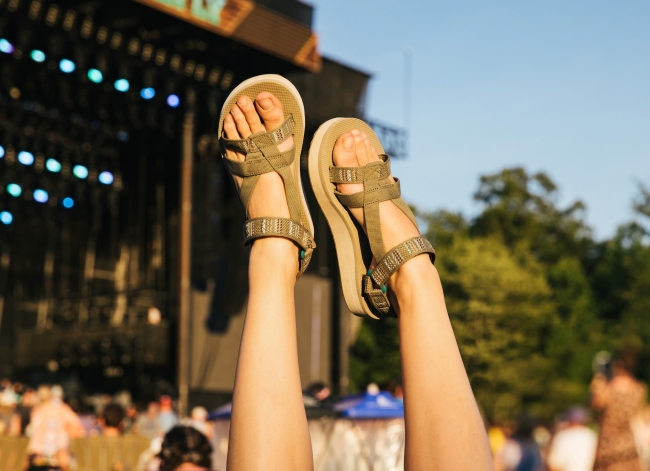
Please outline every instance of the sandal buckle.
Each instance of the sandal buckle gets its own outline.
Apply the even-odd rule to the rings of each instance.
[[[384,288],[375,288],[371,277],[367,275],[363,275],[363,290],[370,304],[380,313],[384,315],[388,315],[390,311],[390,303]]]

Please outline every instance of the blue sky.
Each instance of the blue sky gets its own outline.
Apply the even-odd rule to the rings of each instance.
[[[402,178],[404,199],[424,209],[447,208],[471,216],[481,209],[472,199],[480,174],[496,172],[507,166],[523,166],[530,172],[545,171],[559,185],[561,206],[580,198],[587,204],[587,218],[598,238],[610,237],[619,223],[632,219],[631,201],[636,192],[637,180],[650,185],[650,1],[525,1],[469,1],[455,2],[400,0],[310,0],[315,7],[315,26],[320,38],[320,49],[326,55],[374,74],[368,94],[368,116],[401,126],[403,122],[404,48],[411,45],[413,52],[410,157],[393,165],[394,173]]]

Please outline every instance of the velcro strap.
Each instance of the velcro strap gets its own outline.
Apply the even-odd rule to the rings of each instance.
[[[421,236],[419,236],[408,240],[396,246],[387,253],[377,264],[370,275],[375,284],[380,287],[385,285],[389,279],[401,266],[414,257],[424,253],[429,253],[433,264],[435,261],[435,251],[429,241]]]
[[[374,162],[362,167],[344,167],[330,166],[329,170],[330,176],[330,182],[335,183],[362,183],[367,180],[376,179],[381,180],[390,176],[390,156],[383,154],[379,156],[383,162]]]
[[[246,139],[236,140],[228,139],[222,135],[221,140],[224,147],[239,152],[247,154],[258,151],[264,148],[272,146],[276,146],[283,142],[291,136],[296,122],[291,114],[282,125],[275,129],[270,131],[265,131],[253,134]]]
[[[263,237],[283,237],[288,238],[296,242],[304,251],[312,251],[316,245],[310,232],[300,224],[287,218],[265,217],[249,219],[245,224],[245,243],[248,244],[255,239]]]
[[[295,146],[292,146],[290,150],[285,151],[278,155],[274,155],[267,157],[263,157],[261,153],[255,153],[248,155],[246,161],[234,161],[227,157],[224,158],[224,162],[228,170],[232,173],[242,177],[248,177],[273,172],[280,168],[289,166],[293,163],[295,156]]]
[[[337,191],[334,192],[340,203],[349,208],[359,208],[368,205],[394,199],[400,198],[401,194],[400,183],[398,179],[395,179],[395,183],[391,183],[387,185],[383,185],[372,189],[367,189],[361,192],[350,194],[344,194]]]

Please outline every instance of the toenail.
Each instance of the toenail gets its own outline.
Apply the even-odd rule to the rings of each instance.
[[[359,131],[357,129],[353,129],[351,132],[352,134],[356,136],[358,133],[359,135]]]
[[[268,111],[272,109],[273,107],[273,103],[271,99],[269,98],[265,98],[263,99],[257,101],[257,102],[260,107],[263,111]]]
[[[353,146],[354,142],[354,141],[353,137],[345,137],[343,141],[343,147],[346,149],[351,150]]]
[[[248,102],[248,101],[247,97],[243,96],[239,98],[237,102],[238,102],[238,104],[243,106],[247,104]]]

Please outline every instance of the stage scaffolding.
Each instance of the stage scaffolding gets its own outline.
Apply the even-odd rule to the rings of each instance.
[[[223,3],[219,26],[206,24],[214,17],[193,18],[195,3],[175,0],[102,0],[82,1],[0,0],[0,373],[31,383],[60,380],[72,393],[129,390],[141,401],[166,393],[180,396],[182,409],[193,402],[218,402],[228,398],[228,384],[210,378],[220,375],[219,360],[230,370],[237,349],[226,340],[234,336],[247,295],[246,274],[247,252],[241,243],[242,214],[237,197],[220,162],[217,126],[221,104],[231,89],[243,80],[264,73],[277,73],[292,79],[305,98],[308,139],[324,120],[337,116],[362,116],[368,75],[320,56],[311,26],[311,7],[296,0],[229,0]],[[312,357],[303,361],[313,367],[303,380],[321,379],[345,390],[349,317],[341,306],[333,247],[323,217],[316,214],[316,238],[319,245],[305,287],[303,325],[312,334],[303,354],[326,358],[315,371]],[[214,358],[206,358],[191,348],[200,339]],[[285,26],[282,35],[269,43],[277,21]],[[315,312],[328,327],[314,334]]]

